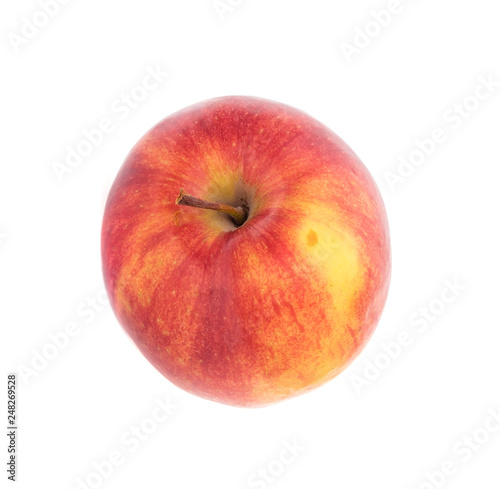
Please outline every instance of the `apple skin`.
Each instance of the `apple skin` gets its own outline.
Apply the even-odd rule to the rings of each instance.
[[[331,130],[303,112],[283,104],[253,97],[229,96],[204,101],[169,116],[147,132],[128,155],[115,180],[108,197],[102,226],[102,261],[106,287],[115,314],[130,337],[155,368],[177,386],[195,395],[229,405],[250,407],[265,406],[314,389],[340,373],[364,348],[379,320],[388,294],[391,264],[388,222],[382,198],[369,172],[351,149]],[[199,198],[236,206],[245,202],[249,208],[248,220],[238,228],[228,215],[215,211],[174,204],[181,188]]]

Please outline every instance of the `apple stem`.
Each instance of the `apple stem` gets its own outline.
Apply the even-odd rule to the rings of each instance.
[[[175,204],[214,210],[225,213],[231,216],[237,225],[237,226],[241,226],[247,218],[247,211],[243,206],[235,207],[228,205],[215,202],[207,201],[200,199],[189,194],[181,187],[179,195],[175,200]]]

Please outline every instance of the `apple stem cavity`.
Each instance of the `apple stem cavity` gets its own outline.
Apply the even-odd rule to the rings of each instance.
[[[181,187],[179,195],[175,200],[175,204],[219,211],[230,216],[238,227],[242,225],[246,220],[248,216],[248,213],[244,206],[235,207],[230,205],[200,199],[186,192]]]

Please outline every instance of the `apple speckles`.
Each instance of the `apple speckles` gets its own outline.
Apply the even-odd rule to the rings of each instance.
[[[310,229],[308,234],[307,237],[307,242],[308,246],[315,246],[318,242],[318,238],[316,232],[311,229]]]

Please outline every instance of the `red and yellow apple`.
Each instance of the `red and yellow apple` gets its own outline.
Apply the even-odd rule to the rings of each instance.
[[[174,384],[201,397],[235,406],[263,406],[312,390],[340,373],[366,345],[381,315],[390,281],[390,250],[388,224],[382,198],[368,170],[349,147],[328,128],[301,111],[282,104],[257,98],[232,96],[208,100],[171,115],[152,128],[132,149],[112,186],[106,206],[102,231],[102,254],[105,283],[116,317],[147,359]]]

